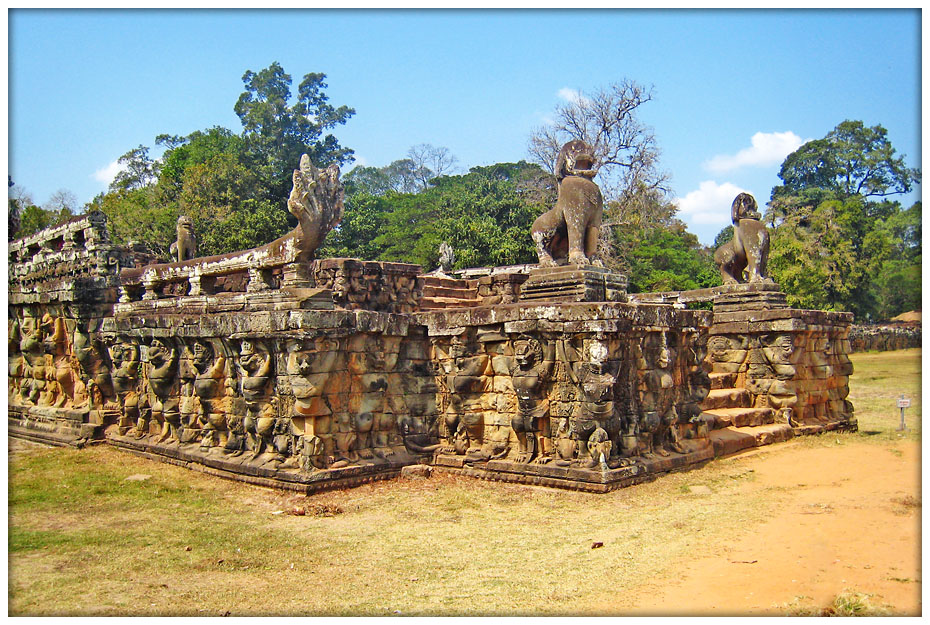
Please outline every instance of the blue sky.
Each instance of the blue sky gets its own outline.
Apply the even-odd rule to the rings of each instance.
[[[821,138],[845,118],[883,125],[909,166],[920,166],[920,10],[731,10],[433,11],[33,10],[15,9],[8,12],[9,173],[41,205],[58,189],[71,190],[82,204],[107,187],[106,172],[120,155],[140,144],[154,148],[154,137],[162,133],[182,135],[217,125],[241,131],[233,106],[243,88],[241,74],[279,62],[298,84],[306,72],[325,72],[331,104],[355,107],[356,115],[334,133],[364,164],[381,166],[404,156],[410,147],[423,142],[450,148],[462,168],[525,159],[528,136],[571,90],[588,91],[627,78],[654,88],[654,100],[643,107],[641,119],[654,130],[662,154],[660,166],[671,174],[673,196],[680,199],[681,218],[707,244],[729,220],[729,203],[740,190],[752,191],[761,205],[767,201],[783,158],[805,139]],[[918,190],[901,199],[908,205],[920,197]]]

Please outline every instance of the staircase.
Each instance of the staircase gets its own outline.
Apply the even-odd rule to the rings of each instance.
[[[433,275],[422,275],[418,277],[422,287],[422,296],[420,302],[420,310],[431,310],[449,308],[472,307],[480,305],[481,300],[478,295],[478,280],[455,279],[450,277]]]
[[[715,456],[725,456],[748,448],[766,445],[787,440],[793,436],[792,428],[787,424],[775,423],[775,413],[770,407],[754,407],[752,397],[748,390],[738,387],[740,373],[711,372],[709,376],[711,381],[711,389],[702,405],[701,420],[708,425],[710,439],[714,446]]]

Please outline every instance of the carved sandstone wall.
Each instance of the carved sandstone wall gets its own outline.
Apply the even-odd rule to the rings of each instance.
[[[132,255],[108,242],[103,215],[91,214],[10,245],[9,371],[10,433],[72,445],[99,438],[132,452],[262,484],[311,491],[395,476],[404,465],[423,462],[485,478],[560,486],[602,492],[742,448],[818,428],[855,427],[848,394],[848,315],[780,308],[778,293],[770,290],[724,294],[717,312],[687,310],[677,303],[520,301],[522,276],[464,285],[423,276],[419,266],[340,259],[308,261],[287,245],[168,264],[133,267]],[[562,283],[551,279],[546,288],[560,290]]]

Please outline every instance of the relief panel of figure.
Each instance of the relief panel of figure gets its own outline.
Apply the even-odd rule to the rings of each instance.
[[[551,375],[554,361],[551,355],[547,358],[541,342],[534,337],[521,337],[514,342],[514,355],[511,359],[510,369],[511,379],[517,398],[517,412],[512,421],[512,428],[518,440],[519,446],[516,462],[524,463],[529,462],[540,455],[548,455],[551,451],[548,439],[549,427],[549,400],[547,394],[547,383]],[[543,432],[542,440],[538,440],[536,435]]]
[[[642,432],[647,433],[645,443],[646,453],[654,453],[667,457],[670,451],[685,453],[678,439],[678,416],[676,407],[677,391],[673,367],[677,358],[674,342],[674,335],[670,332],[653,332],[646,335],[642,340],[640,367],[643,371],[641,385],[641,405],[643,412]]]
[[[202,339],[194,342],[190,350],[190,367],[184,375],[185,387],[184,396],[188,405],[183,411],[186,415],[186,427],[192,430],[202,430],[200,445],[202,450],[225,446],[228,440],[226,414],[228,409],[227,397],[233,389],[234,380],[222,346],[216,341]]]
[[[26,366],[24,370],[24,379],[21,390],[22,403],[26,405],[48,405],[48,395],[46,391],[46,367],[47,361],[43,343],[43,337],[42,325],[36,317],[27,312],[24,317],[20,329],[20,351],[23,355]]]
[[[592,338],[584,341],[582,350],[577,350],[567,341],[561,342],[558,347],[560,360],[567,363],[567,371],[579,392],[566,428],[564,422],[558,436],[561,440],[555,444],[559,457],[556,463],[563,466],[574,464],[589,468],[596,466],[602,462],[615,464],[618,454],[619,419],[616,413],[615,390],[617,378],[608,360],[608,346],[604,339]]]
[[[115,395],[121,407],[121,414],[118,424],[118,431],[120,435],[125,435],[140,422],[140,399],[138,386],[140,370],[139,350],[137,345],[126,341],[117,341],[109,348],[110,358],[112,365],[112,379]]]
[[[176,348],[168,338],[153,338],[147,350],[146,380],[147,384],[147,409],[142,410],[137,435],[145,436],[148,432],[150,419],[161,425],[161,431],[157,442],[177,441],[180,424],[179,395],[177,389],[177,379],[179,354]]]
[[[237,363],[240,371],[241,395],[245,405],[245,413],[242,417],[241,426],[254,459],[268,450],[274,450],[273,443],[276,422],[272,396],[272,355],[261,340],[242,340]]]
[[[303,440],[302,453],[306,459],[304,467],[326,468],[334,461],[335,449],[333,434],[333,411],[328,402],[326,395],[335,372],[341,369],[343,356],[337,339],[319,338],[305,341],[292,341],[288,347],[287,371],[291,378],[291,386],[294,397],[292,424],[294,434]]]
[[[447,403],[445,419],[446,431],[452,447],[456,454],[467,454],[473,460],[489,459],[490,455],[482,449],[484,442],[484,422],[481,409],[476,410],[476,396],[491,390],[492,372],[490,354],[478,353],[479,345],[470,335],[452,337],[448,351],[449,358],[443,363],[446,370],[444,378],[447,394]]]

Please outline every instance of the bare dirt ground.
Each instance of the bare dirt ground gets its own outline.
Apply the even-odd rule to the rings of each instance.
[[[845,590],[852,589],[872,595],[870,603],[894,615],[921,615],[920,499],[920,447],[919,442],[903,440],[879,446],[868,442],[852,442],[827,448],[795,443],[761,450],[726,460],[753,471],[756,479],[735,486],[747,494],[763,489],[776,493],[780,501],[779,511],[766,522],[756,528],[738,528],[743,532],[716,546],[712,554],[698,554],[672,568],[681,573],[650,581],[620,605],[605,606],[607,612],[621,611],[625,614],[703,614],[776,615],[805,608],[820,612]]]

